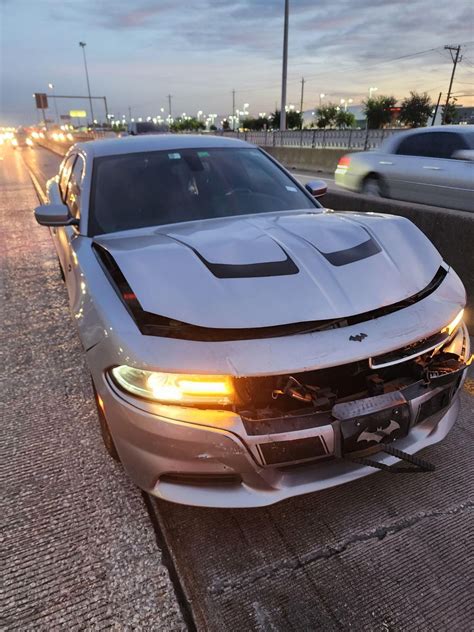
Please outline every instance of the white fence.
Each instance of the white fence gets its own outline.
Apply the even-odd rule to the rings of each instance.
[[[242,139],[260,146],[287,147],[325,148],[346,149],[356,149],[360,150],[377,148],[385,138],[404,130],[398,129],[380,129],[372,130],[350,129],[345,130],[323,129],[313,130],[271,131],[224,132],[225,136],[231,136]]]

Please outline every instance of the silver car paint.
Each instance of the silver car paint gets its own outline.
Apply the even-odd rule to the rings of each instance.
[[[101,268],[91,248],[91,239],[84,235],[94,142],[83,154],[87,165],[82,185],[80,230],[69,227],[61,229],[53,237],[64,267],[71,309],[97,390],[105,403],[107,418],[125,468],[137,484],[160,497],[184,503],[213,506],[254,506],[268,504],[289,496],[313,491],[372,473],[370,469],[344,463],[311,465],[295,474],[261,466],[237,414],[227,411],[211,411],[145,402],[119,392],[106,376],[106,369],[119,364],[162,371],[225,374],[236,376],[268,375],[316,369],[348,363],[402,347],[442,329],[465,304],[465,291],[456,273],[450,270],[441,286],[427,298],[407,308],[366,323],[340,329],[277,338],[208,343],[145,336],[141,334]],[[430,242],[408,221],[398,217],[322,212],[313,213],[283,213],[232,220],[201,222],[202,232],[192,223],[103,236],[96,240],[111,250],[128,276],[134,273],[132,254],[145,279],[133,278],[143,300],[155,300],[151,306],[171,316],[178,312],[189,321],[224,327],[238,323],[242,327],[304,319],[340,314],[346,309],[352,314],[405,298],[428,284],[442,260]],[[216,314],[206,289],[207,277],[195,278],[196,287],[186,284],[186,275],[182,273],[184,246],[181,250],[167,235],[187,233],[187,238],[207,250],[207,256],[225,258],[215,235],[240,246],[232,251],[236,261],[260,256],[253,246],[240,239],[239,221],[244,232],[250,224],[253,238],[263,240],[268,234],[284,243],[307,276],[296,294],[288,285],[285,289],[291,300],[257,302],[261,279],[249,279],[244,307],[215,283],[215,291],[233,307]],[[346,267],[350,285],[343,276],[330,275],[323,257],[317,257],[313,247],[298,238],[298,222],[303,221],[306,232],[308,223],[314,222],[307,236],[321,247],[316,226],[324,226],[329,251],[357,244],[365,229],[383,248],[383,252]],[[172,472],[241,473],[244,481],[238,488],[225,491],[159,482],[160,473]],[[399,446],[411,453],[442,438],[454,422],[458,406],[454,400],[450,409],[415,428]],[[155,296],[171,272],[190,296],[186,306],[165,292],[166,301]],[[156,260],[161,247],[179,254],[173,267],[155,268]],[[315,306],[300,301],[299,291],[315,293]],[[48,183],[50,201],[58,201],[57,179]],[[368,336],[360,343],[350,342],[350,337],[364,331]],[[322,431],[330,447],[333,440],[329,426]],[[266,256],[272,254],[274,241],[268,241]],[[277,296],[284,296],[275,284],[273,290]],[[196,263],[186,261],[187,270]],[[318,277],[325,276],[325,286]]]
[[[394,135],[382,144],[378,150],[350,154],[350,164],[347,170],[337,168],[335,174],[336,185],[361,193],[365,178],[370,175],[377,175],[383,179],[385,194],[390,198],[442,207],[468,211],[474,211],[474,160],[450,159],[400,155],[396,153],[399,143],[408,135],[437,132],[455,132],[461,134],[472,131],[474,126],[444,126],[440,127],[419,128]]]

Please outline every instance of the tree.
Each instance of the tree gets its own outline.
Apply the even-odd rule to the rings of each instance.
[[[171,131],[175,132],[186,131],[197,131],[205,129],[205,125],[202,121],[198,121],[195,117],[184,117],[182,118],[178,118],[173,121],[170,126]]]
[[[356,122],[355,115],[352,113],[342,109],[336,112],[335,123],[336,127],[342,129],[354,127]]]
[[[228,120],[226,119],[224,119],[222,125],[224,131],[229,131],[230,129],[230,125]]]
[[[289,110],[286,114],[286,121],[287,129],[301,129],[303,120],[303,115],[295,110]],[[281,111],[277,110],[269,116],[269,121],[271,125],[274,129],[280,129],[280,112]]]
[[[368,127],[370,129],[379,129],[391,123],[392,115],[390,108],[394,107],[396,103],[396,97],[380,95],[377,97],[372,97],[363,102],[363,111],[367,119]]]
[[[316,112],[316,123],[317,127],[321,129],[330,127],[334,127],[336,123],[336,117],[338,113],[337,107],[334,103],[329,103],[319,108]]]
[[[446,103],[442,108],[442,119],[443,124],[453,124],[457,123],[458,119],[458,112],[456,106],[456,101],[457,101],[456,97],[452,97],[446,107]]]
[[[248,130],[257,131],[264,130],[265,126],[269,126],[269,119],[265,117],[251,118],[250,117],[245,119],[241,123],[241,128]]]
[[[400,119],[404,124],[410,127],[425,127],[432,113],[433,105],[430,98],[426,92],[422,94],[411,91],[410,96],[404,99],[401,106]]]

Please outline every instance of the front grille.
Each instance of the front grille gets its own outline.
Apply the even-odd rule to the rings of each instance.
[[[371,358],[369,364],[372,369],[377,369],[403,362],[424,354],[447,342],[449,335],[447,332],[439,332],[434,335],[388,353]]]

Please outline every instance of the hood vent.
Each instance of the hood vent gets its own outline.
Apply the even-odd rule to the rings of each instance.
[[[353,325],[384,316],[407,307],[424,299],[438,288],[447,274],[447,270],[443,267],[439,268],[435,276],[427,286],[416,294],[394,304],[356,315],[334,319],[294,323],[272,326],[253,328],[210,328],[198,326],[151,313],[143,310],[138,299],[120,269],[112,255],[102,246],[93,241],[92,247],[103,269],[121,300],[126,307],[140,331],[144,335],[196,341],[216,342],[270,338],[309,333]]]

